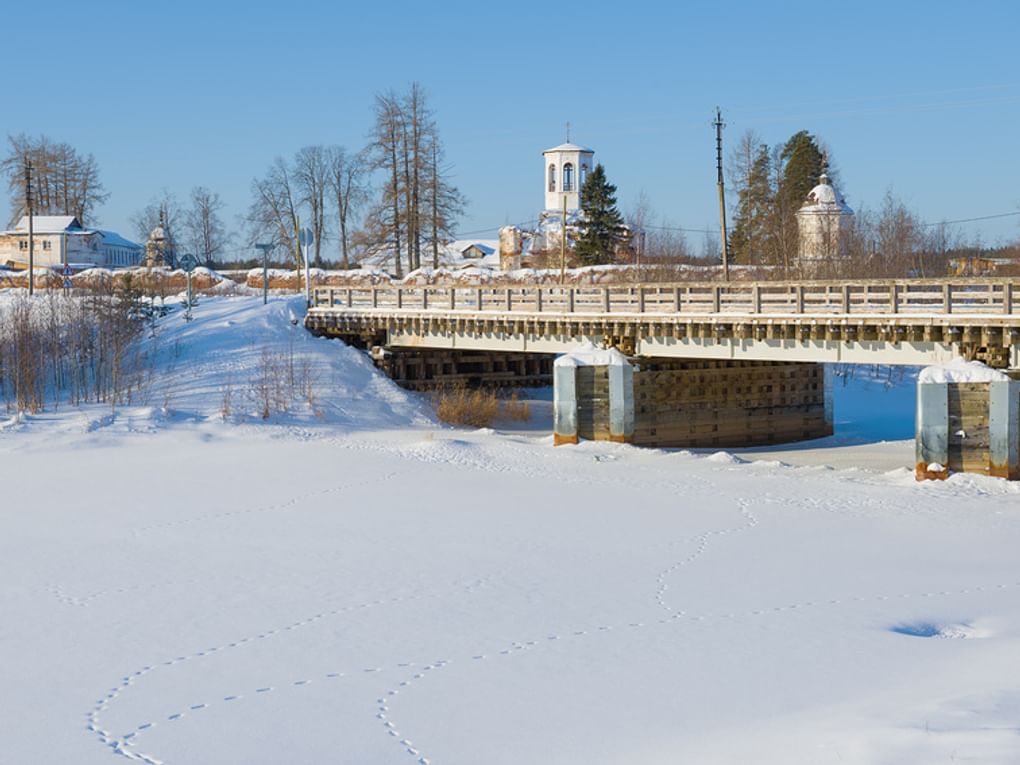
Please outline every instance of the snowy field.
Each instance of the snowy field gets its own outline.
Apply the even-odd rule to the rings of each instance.
[[[0,423],[0,689],[0,763],[104,763],[127,759],[152,763],[568,764],[1020,762],[1020,492],[1016,484],[968,476],[918,485],[911,474],[910,428],[897,401],[913,402],[910,387],[861,378],[837,396],[837,418],[851,419],[829,443],[757,456],[648,450],[604,443],[555,448],[539,429],[458,431],[438,425],[422,399],[394,387],[359,353],[302,331],[299,301],[203,298],[190,324],[174,313],[163,323],[159,374],[146,406],[55,411]],[[263,422],[250,391],[267,349],[291,357],[315,392]],[[876,470],[845,466],[883,427],[891,440]],[[850,413],[856,405],[875,415],[872,426]]]

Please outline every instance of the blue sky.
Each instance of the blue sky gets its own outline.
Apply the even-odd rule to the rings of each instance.
[[[421,81],[435,108],[457,184],[470,202],[459,229],[481,235],[505,223],[534,219],[543,204],[541,150],[561,142],[569,119],[573,140],[593,148],[615,184],[625,212],[643,190],[661,220],[695,229],[716,226],[714,147],[710,122],[716,105],[723,107],[728,147],[749,127],[774,144],[805,128],[829,144],[850,205],[877,207],[889,189],[929,222],[1020,211],[1020,64],[1014,51],[1020,16],[1016,2],[708,3],[347,3],[236,4],[186,1],[171,3],[21,3],[5,9],[0,133],[43,133],[96,155],[110,198],[100,213],[103,225],[128,232],[128,217],[164,187],[183,197],[193,185],[206,185],[223,195],[229,222],[248,205],[250,180],[278,156],[315,142],[361,148],[370,129],[373,94]],[[988,244],[1020,240],[1020,216],[964,225],[963,232]],[[689,235],[697,250],[702,236]]]

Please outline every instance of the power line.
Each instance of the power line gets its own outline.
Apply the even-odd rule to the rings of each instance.
[[[1014,211],[1005,213],[968,218],[925,223],[920,225],[928,227],[951,224],[965,223],[1004,218],[1009,217],[1020,216],[1020,211]]]

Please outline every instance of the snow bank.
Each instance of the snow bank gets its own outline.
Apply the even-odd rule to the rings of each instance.
[[[918,378],[918,383],[984,383],[1007,380],[1010,378],[1001,371],[993,369],[978,361],[966,361],[962,359],[955,359],[947,364],[926,367],[921,372]]]
[[[556,359],[554,366],[559,367],[604,366],[625,366],[629,364],[625,356],[615,348],[606,349],[597,347],[591,341],[586,341],[573,351]]]

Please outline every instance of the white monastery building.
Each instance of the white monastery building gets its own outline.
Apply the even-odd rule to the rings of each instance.
[[[819,183],[810,191],[804,204],[796,213],[799,236],[799,257],[803,264],[820,263],[844,256],[847,248],[847,236],[853,220],[854,212],[846,203],[840,193],[831,183],[827,174],[823,172],[819,179]]]
[[[113,268],[139,265],[142,257],[143,247],[110,231],[83,227],[75,216],[34,216],[32,221],[34,250],[33,257],[34,265],[39,268],[50,268],[59,267],[66,263],[76,270],[92,267],[102,267]],[[14,228],[0,233],[0,265],[16,268],[27,268],[29,263],[29,231],[28,216],[23,216]]]

